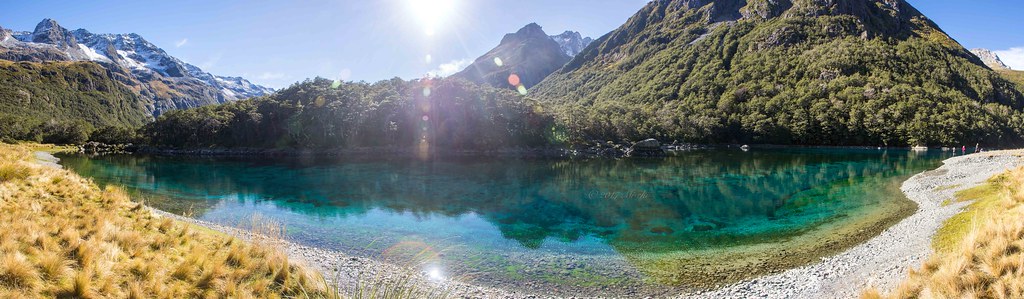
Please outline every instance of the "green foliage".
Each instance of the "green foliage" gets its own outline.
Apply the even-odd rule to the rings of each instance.
[[[998,70],[997,72],[1001,74],[1006,79],[1017,84],[1019,89],[1024,90],[1024,71],[1010,70]]]
[[[278,147],[314,149],[426,145],[432,147],[479,150],[515,146],[538,146],[546,144],[553,119],[542,112],[539,106],[511,91],[479,86],[460,79],[429,79],[410,81],[395,79],[373,83],[344,83],[318,78],[296,84],[270,96],[220,105],[168,112],[143,128],[143,135],[152,145],[182,147]]]
[[[133,128],[118,126],[107,126],[98,129],[90,134],[89,139],[90,141],[94,141],[106,144],[125,144],[134,143],[138,140],[137,130]]]
[[[11,142],[18,140],[40,141],[59,143],[78,143],[86,141],[94,127],[116,126],[133,127],[141,126],[149,117],[147,110],[134,92],[112,78],[110,73],[100,65],[90,62],[49,62],[45,63],[15,62],[0,60],[0,141]]]
[[[979,64],[973,56],[924,19],[914,17],[900,25],[880,25],[885,21],[852,14],[838,14],[809,17],[796,13],[769,19],[750,18],[731,23],[711,23],[703,17],[707,10],[673,10],[663,2],[653,2],[621,28],[598,40],[564,68],[533,89],[534,96],[553,106],[560,123],[579,140],[636,140],[647,138],[707,143],[756,143],[822,145],[906,145],[1019,144],[1024,127],[1024,97],[1018,87]]]
[[[33,135],[37,137],[35,139],[40,140],[45,143],[62,145],[71,144],[82,144],[89,140],[89,137],[93,130],[93,126],[81,120],[75,121],[49,121],[35,128]]]

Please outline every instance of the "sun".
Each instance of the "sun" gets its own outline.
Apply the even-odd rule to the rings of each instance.
[[[444,26],[453,15],[457,7],[457,0],[407,0],[407,6],[411,13],[423,28],[425,34],[429,35],[433,35]]]

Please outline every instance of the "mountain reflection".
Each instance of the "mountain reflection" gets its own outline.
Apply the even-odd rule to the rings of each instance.
[[[587,236],[597,238],[621,252],[664,252],[754,243],[786,237],[886,199],[871,192],[877,184],[936,165],[940,156],[899,151],[817,149],[742,151],[723,150],[690,152],[664,159],[535,160],[479,158],[426,161],[411,159],[225,159],[118,156],[90,158],[75,156],[62,156],[62,164],[101,183],[123,185],[147,198],[147,204],[176,213],[190,212],[197,218],[212,210],[250,202],[273,205],[276,209],[319,218],[358,217],[376,209],[421,219],[439,216],[452,218],[473,213],[492,224],[504,238],[514,240],[526,248],[537,249],[546,241],[573,242]]]

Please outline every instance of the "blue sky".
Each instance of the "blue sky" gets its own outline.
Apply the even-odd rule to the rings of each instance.
[[[337,79],[374,81],[394,77],[415,78],[431,72],[445,72],[457,69],[496,45],[505,33],[513,32],[531,22],[538,22],[550,35],[573,30],[596,38],[619,26],[648,0],[504,0],[382,0],[364,1],[320,0],[258,1],[227,0],[223,1],[138,1],[116,0],[88,1],[24,1],[0,0],[0,26],[15,30],[31,30],[42,18],[52,18],[69,29],[85,28],[95,33],[137,33],[179,58],[219,75],[240,75],[260,84],[280,88],[309,77],[320,76]],[[1024,8],[1024,1],[909,0],[967,48],[982,47],[997,50],[1012,67],[1024,70],[1024,22],[1019,14]]]

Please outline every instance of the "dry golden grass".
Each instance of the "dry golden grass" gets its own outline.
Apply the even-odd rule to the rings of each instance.
[[[124,191],[111,187],[100,189],[90,181],[67,171],[42,167],[31,162],[32,156],[28,146],[0,144],[0,298],[309,298],[338,297],[337,293],[328,287],[321,276],[291,262],[286,255],[264,244],[254,243],[248,244],[229,236],[193,229],[187,224],[156,216],[140,204],[132,202]]]
[[[873,288],[862,292],[862,298],[1024,298],[1024,167],[994,178],[991,184],[958,194],[962,200],[977,200],[966,212],[947,222],[939,235],[944,241],[935,243],[937,251],[920,269],[912,270],[908,278],[889,294],[883,294]]]

